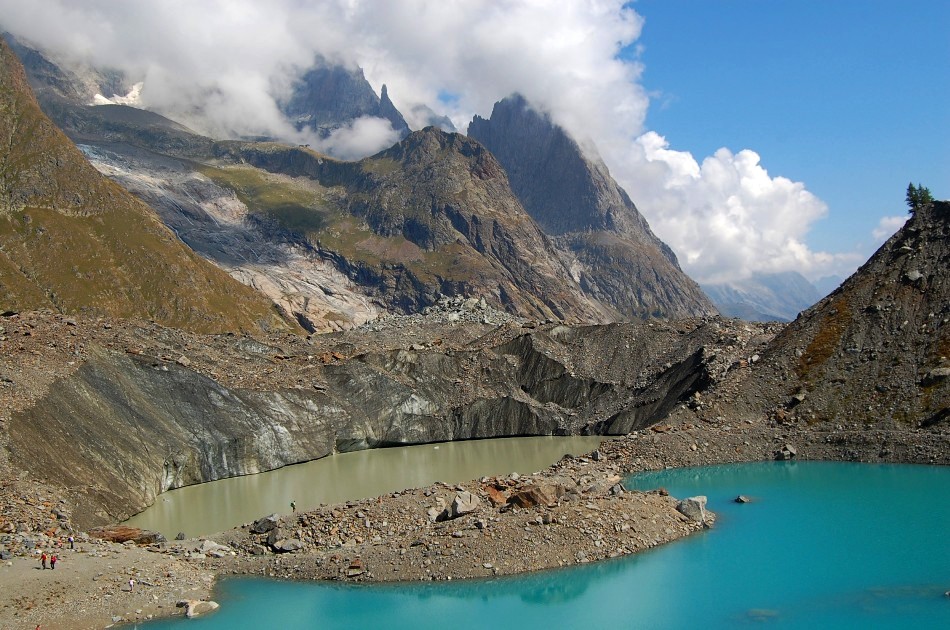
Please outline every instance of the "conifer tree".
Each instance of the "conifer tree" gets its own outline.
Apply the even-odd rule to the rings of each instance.
[[[908,205],[910,214],[912,214],[922,207],[928,205],[934,201],[933,197],[929,189],[919,183],[915,186],[911,181],[908,185],[906,196],[906,201]]]

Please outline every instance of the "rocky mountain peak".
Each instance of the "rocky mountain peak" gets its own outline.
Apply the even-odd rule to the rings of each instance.
[[[583,147],[545,113],[535,108],[522,95],[516,94],[495,103],[490,119],[474,117],[467,134],[486,146],[498,159],[506,171],[512,187],[525,209],[540,226],[573,256],[576,276],[589,295],[613,306],[627,317],[661,317],[707,315],[715,313],[715,308],[698,286],[682,272],[672,250],[656,237],[625,191],[614,180],[593,147]]]
[[[330,64],[318,59],[316,64],[299,78],[290,97],[282,106],[283,113],[300,129],[309,128],[323,137],[361,117],[370,116],[386,119],[402,137],[409,133],[408,124],[389,98],[387,89],[384,85],[378,97],[366,79],[361,68],[349,69],[341,65]]]

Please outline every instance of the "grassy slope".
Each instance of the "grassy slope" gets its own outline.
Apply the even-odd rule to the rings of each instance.
[[[257,329],[283,325],[266,299],[191,252],[157,218],[147,206],[97,172],[67,138],[41,112],[27,84],[21,65],[5,43],[0,41],[0,310],[18,310],[49,306],[66,313],[80,312],[120,317],[141,317],[199,332]]]

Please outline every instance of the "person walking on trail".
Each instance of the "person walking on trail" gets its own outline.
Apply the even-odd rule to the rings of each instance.
[[[54,554],[53,554],[50,559],[50,568],[55,570],[55,566],[58,559],[56,555]]]
[[[73,535],[70,535],[68,538],[69,545],[71,550],[74,549],[74,539]]]
[[[134,590],[135,580],[132,578],[130,578],[129,581],[130,593],[135,591]]]
[[[45,552],[43,552],[40,559],[42,568],[44,571],[47,567],[47,556]]]
[[[290,505],[292,512],[296,513],[296,502],[291,500]]]

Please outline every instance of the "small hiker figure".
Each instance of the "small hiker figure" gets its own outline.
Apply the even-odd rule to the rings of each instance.
[[[296,512],[296,502],[291,500],[290,505],[292,512]]]
[[[55,570],[55,566],[58,559],[56,555],[54,554],[53,554],[50,559],[50,568]]]
[[[132,578],[129,579],[130,593],[134,591],[135,580]]]
[[[44,571],[47,567],[47,556],[45,552],[43,552],[41,556],[41,562],[42,568]]]
[[[71,550],[74,549],[74,538],[71,534],[68,538],[69,545]]]

